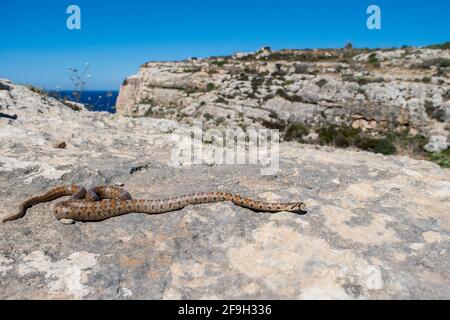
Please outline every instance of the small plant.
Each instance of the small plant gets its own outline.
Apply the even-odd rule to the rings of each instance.
[[[430,83],[431,81],[431,77],[423,77],[422,80],[422,82],[426,83]]]
[[[215,60],[211,62],[212,64],[217,66],[219,67],[223,67],[227,62],[226,60]]]
[[[371,82],[370,81],[368,78],[366,78],[361,77],[357,79],[357,83],[361,86],[365,85]]]
[[[450,49],[450,42],[446,42],[442,44],[432,45],[428,46],[428,48],[435,49],[441,49],[445,50],[446,49]]]
[[[261,77],[257,76],[252,78],[251,83],[252,91],[255,93],[258,89],[261,85],[262,86],[265,80],[264,77]]]
[[[397,149],[396,148],[392,142],[388,139],[384,138],[380,139],[376,139],[376,141],[375,145],[371,151],[375,153],[380,153],[384,155],[391,155],[396,154]]]
[[[447,148],[446,150],[439,152],[431,153],[429,156],[429,160],[437,164],[443,168],[449,168],[450,166],[450,148]]]
[[[309,131],[309,129],[302,123],[295,123],[293,124],[288,126],[284,138],[287,141],[297,141],[302,142],[304,136],[308,135]]]
[[[153,99],[149,98],[145,98],[145,99],[140,100],[139,104],[150,105],[154,105],[154,103]]]
[[[198,68],[186,68],[182,69],[182,72],[185,73],[195,73],[200,71],[202,69]]]
[[[354,144],[354,140],[360,131],[361,130],[348,126],[338,126],[331,125],[324,127],[320,128],[317,132],[319,136],[319,140],[320,144],[327,145],[334,145],[342,147],[347,147]]]
[[[423,61],[422,63],[414,65],[412,67],[424,69],[429,69],[432,67],[438,67],[445,68],[450,67],[450,59],[444,58],[434,58]]]
[[[278,113],[275,111],[271,111],[269,115],[270,118],[274,119],[278,119],[279,117]]]
[[[228,104],[228,101],[222,97],[219,97],[213,102],[217,103]]]
[[[439,63],[438,67],[442,68],[446,68],[450,67],[450,59],[444,59]]]
[[[293,84],[296,82],[293,80],[285,80],[282,84],[282,86],[288,86]]]
[[[368,58],[368,63],[369,63],[374,65],[379,63],[379,61],[377,57],[377,55],[374,51],[374,53],[371,53]]]
[[[46,93],[44,89],[36,87],[32,85],[27,85],[26,87],[31,91],[38,94],[43,96],[47,94]]]
[[[83,91],[86,89],[87,81],[91,76],[88,72],[90,66],[89,63],[85,63],[84,68],[81,70],[77,69],[79,68],[68,67],[69,75],[69,77],[72,82],[74,86],[74,90],[73,95],[75,97],[75,101],[79,103],[80,102]]]
[[[429,117],[432,117],[434,111],[434,107],[432,101],[428,100],[427,101],[426,99],[424,104],[425,110],[426,112]]]
[[[212,83],[208,83],[206,87],[206,91],[209,92],[214,90],[215,89],[215,85]]]

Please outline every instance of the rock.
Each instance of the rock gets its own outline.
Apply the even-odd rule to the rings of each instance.
[[[233,55],[233,58],[237,59],[241,59],[252,55],[254,53],[248,52],[238,52]]]
[[[88,187],[120,181],[136,199],[157,199],[204,191],[226,190],[253,197],[281,201],[306,201],[307,214],[253,212],[226,202],[189,206],[181,210],[159,215],[129,214],[98,222],[63,224],[52,215],[53,203],[34,205],[22,219],[0,225],[0,299],[331,299],[449,299],[450,273],[448,254],[450,229],[450,170],[442,169],[430,162],[401,157],[283,142],[279,146],[279,170],[275,176],[263,176],[258,165],[194,164],[193,158],[179,159],[176,166],[172,160],[176,140],[190,132],[187,125],[163,119],[125,117],[83,110],[75,111],[58,102],[36,94],[21,86],[12,85],[12,98],[0,91],[0,97],[21,120],[0,127],[0,218],[15,212],[19,204],[29,197],[42,194],[53,187],[77,183]],[[61,152],[55,150],[48,142],[62,140],[71,142],[72,147]],[[202,145],[206,154],[222,151],[222,147],[197,141],[194,146]]]
[[[85,109],[85,105],[81,103],[74,102],[69,100],[66,100],[62,102],[73,110],[78,111]]]
[[[60,149],[64,149],[68,146],[67,145],[65,141],[58,141],[60,142],[55,142],[53,145],[54,148]]]
[[[136,76],[130,76],[125,80],[120,89],[120,93],[117,99],[116,104],[116,108],[118,108],[124,113],[128,113],[128,109],[134,109],[136,105],[140,103],[141,99],[138,94],[141,82],[140,77]],[[142,113],[134,113],[139,117]]]
[[[440,152],[445,150],[450,146],[447,142],[447,136],[437,135],[435,136],[431,136],[428,143],[424,146],[424,149],[429,152]]]
[[[266,67],[266,71],[270,74],[272,75],[279,74],[281,71],[281,65],[277,63],[268,63]]]
[[[61,219],[60,222],[66,225],[74,224],[75,222],[74,220],[70,219]]]
[[[12,83],[8,80],[4,79],[0,79],[0,90],[5,90],[10,91],[13,87]]]

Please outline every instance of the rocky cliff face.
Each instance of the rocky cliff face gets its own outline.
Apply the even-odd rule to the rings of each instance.
[[[428,148],[433,151],[441,151],[448,147],[450,127],[450,81],[449,76],[450,50],[422,48],[411,48],[369,51],[349,48],[338,50],[293,50],[271,51],[266,47],[255,53],[239,53],[229,57],[221,57],[175,62],[152,62],[142,65],[138,74],[127,79],[121,88],[117,109],[120,114],[131,116],[150,116],[174,119],[186,122],[201,119],[209,126],[238,126],[243,128],[264,126],[285,129],[291,124],[302,123],[314,129],[328,125],[349,126],[373,133],[406,129],[413,133],[420,132],[435,142]]]
[[[284,142],[280,144],[280,171],[275,176],[262,176],[257,165],[217,165],[212,160],[205,164],[173,163],[171,157],[174,138],[183,133],[184,126],[174,121],[148,117],[134,118],[82,110],[76,111],[57,101],[0,79],[0,218],[15,212],[22,201],[56,186],[77,183],[87,187],[99,184],[121,184],[137,198],[160,198],[212,190],[227,190],[271,201],[306,201],[308,209],[306,215],[258,213],[226,203],[190,206],[178,211],[160,215],[130,214],[95,223],[62,224],[52,216],[52,204],[41,204],[30,209],[23,219],[0,225],[0,299],[74,298],[133,299],[285,298],[294,299],[336,298],[341,299],[415,298],[420,299],[450,299],[450,273],[450,172],[430,162],[400,157]],[[205,149],[220,148],[205,142]],[[179,94],[179,89],[168,88],[169,92]]]

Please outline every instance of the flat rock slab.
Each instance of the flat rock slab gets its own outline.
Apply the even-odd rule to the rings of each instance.
[[[127,119],[101,113],[77,112],[56,104],[44,112],[33,112],[33,106],[46,107],[29,99],[28,110],[11,104],[8,112],[18,113],[18,121],[0,120],[0,183],[0,217],[14,213],[21,202],[33,195],[41,194],[58,185],[79,183],[88,187],[97,184],[122,184],[136,198],[163,198],[196,192],[226,190],[270,201],[306,201],[308,208],[305,216],[284,212],[274,214],[254,212],[227,202],[192,206],[177,211],[159,215],[130,214],[95,223],[62,224],[52,215],[53,204],[40,204],[30,209],[24,218],[0,225],[0,299],[273,299],[450,299],[450,172],[431,163],[407,158],[286,143],[280,144],[280,172],[275,176],[262,176],[257,166],[222,165],[198,165],[175,167],[170,165],[170,130],[160,129],[170,124],[153,119]],[[66,149],[53,148],[54,141],[66,141]],[[14,96],[19,87],[7,92]]]

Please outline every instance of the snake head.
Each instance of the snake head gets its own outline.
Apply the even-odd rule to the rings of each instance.
[[[290,210],[287,211],[292,212],[294,213],[303,215],[307,213],[306,208],[306,204],[302,202],[298,202],[300,203],[296,203],[291,206]]]

